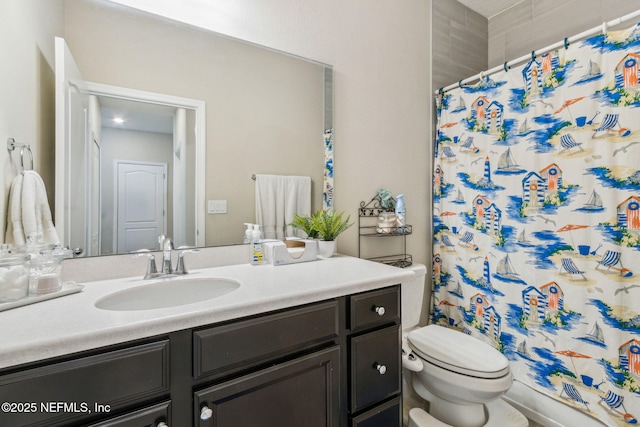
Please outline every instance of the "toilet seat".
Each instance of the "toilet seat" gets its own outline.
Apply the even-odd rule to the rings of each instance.
[[[407,335],[407,339],[410,346],[417,355],[426,361],[442,368],[465,375],[478,378],[490,379],[503,377],[510,372],[509,363],[505,356],[496,349],[476,338],[455,330],[433,324],[425,327],[416,329]]]

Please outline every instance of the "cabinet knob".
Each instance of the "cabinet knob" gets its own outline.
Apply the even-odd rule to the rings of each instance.
[[[200,419],[204,421],[208,420],[212,417],[213,413],[212,409],[206,406],[205,406],[201,409],[200,418]]]
[[[383,316],[386,312],[385,308],[382,306],[374,306],[373,309],[379,316]]]
[[[164,422],[160,422],[155,426],[158,427],[168,427],[168,425]]]
[[[375,363],[374,366],[376,370],[377,370],[380,375],[384,375],[386,373],[387,369],[385,365],[381,365],[377,363]]]

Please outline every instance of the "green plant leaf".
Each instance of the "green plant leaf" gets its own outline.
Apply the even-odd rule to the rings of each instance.
[[[336,239],[338,235],[354,224],[349,222],[350,216],[343,220],[344,212],[326,211],[319,210],[314,213],[311,218],[313,224],[313,228],[317,231],[319,237],[326,241],[331,241]]]
[[[314,227],[314,223],[311,217],[307,216],[303,216],[295,215],[293,221],[289,225],[295,228],[301,229],[305,233],[307,234],[308,238],[314,239],[318,237],[318,231]]]

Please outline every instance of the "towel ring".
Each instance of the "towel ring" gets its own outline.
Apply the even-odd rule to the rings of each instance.
[[[26,144],[21,147],[20,157],[21,161],[21,167],[23,172],[25,170],[24,161],[24,154],[25,148],[26,148],[29,154],[30,160],[30,169],[28,170],[33,170],[34,164],[33,166],[34,160],[32,151],[29,146],[30,145]]]
[[[17,146],[21,147],[20,153],[20,157],[21,171],[25,171],[24,161],[25,153],[25,149],[28,151],[30,159],[30,170],[33,170],[33,166],[34,160],[33,154],[29,144],[22,144],[16,143],[15,139],[11,137],[7,139],[7,150],[10,152],[14,151]]]

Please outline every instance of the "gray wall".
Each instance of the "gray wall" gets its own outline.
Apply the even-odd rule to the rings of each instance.
[[[433,17],[432,21],[433,61],[432,81],[434,90],[441,88],[532,52],[577,34],[611,20],[640,9],[640,3],[636,0],[525,0],[488,20],[455,0],[432,0]],[[617,28],[624,28],[632,26],[634,22],[627,22]]]
[[[433,0],[432,5],[433,10],[432,29],[432,62],[432,81],[434,90],[441,88],[484,71],[488,68],[488,24],[487,19],[463,5],[456,0]]]
[[[502,13],[491,18],[488,24],[488,67],[491,68],[527,54],[536,49],[540,49],[564,39],[573,36],[591,28],[634,11],[640,9],[640,2],[636,0],[526,0]],[[632,26],[634,22],[622,24],[623,28]]]
[[[0,132],[2,144],[6,144],[7,138],[12,137],[20,144],[30,144],[34,159],[34,170],[38,171],[47,185],[47,192],[53,214],[54,166],[53,162],[55,138],[54,117],[54,51],[53,38],[63,34],[63,5],[61,0],[42,1],[38,0],[0,0],[0,26],[3,32],[0,42],[0,102]],[[8,193],[10,185],[20,166],[20,148],[10,153],[3,148],[0,152],[0,242],[4,242]]]
[[[115,160],[143,161],[167,164],[167,205],[168,209],[167,222],[167,235],[172,236],[173,217],[172,216],[173,182],[172,178],[173,174],[173,136],[169,134],[135,131],[107,127],[103,127],[101,135],[102,139],[101,162],[101,177],[103,190],[101,196],[101,255],[114,254],[115,221],[114,215],[116,207],[115,195],[114,191],[116,180]]]

